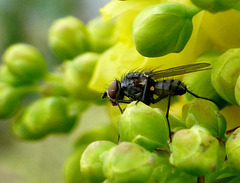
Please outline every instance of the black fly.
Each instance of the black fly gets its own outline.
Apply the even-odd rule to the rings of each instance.
[[[111,83],[108,89],[103,93],[102,98],[106,98],[108,96],[113,106],[117,105],[123,114],[123,111],[118,103],[130,103],[133,101],[140,101],[148,105],[156,103],[163,99],[168,97],[168,105],[167,109],[166,116],[168,122],[170,142],[171,140],[171,132],[168,118],[170,106],[170,100],[172,96],[185,94],[187,92],[194,96],[198,98],[209,99],[202,97],[200,97],[188,90],[186,85],[179,80],[172,80],[174,79],[165,80],[162,78],[173,76],[199,71],[206,70],[210,68],[206,68],[211,65],[207,63],[195,63],[197,64],[192,64],[175,67],[163,70],[142,72],[132,72],[127,74],[121,81],[115,80]],[[129,99],[124,99],[125,95]]]

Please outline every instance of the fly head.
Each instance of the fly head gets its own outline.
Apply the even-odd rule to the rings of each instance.
[[[119,81],[118,80],[114,80],[109,86],[109,89],[108,87],[107,91],[104,92],[102,96],[102,99],[106,98],[108,96],[110,99],[113,105],[117,105],[117,101],[120,100],[124,99],[123,98],[123,96],[121,94],[121,85]]]

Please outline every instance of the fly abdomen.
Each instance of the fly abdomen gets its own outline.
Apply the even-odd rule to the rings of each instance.
[[[157,96],[177,95],[182,95],[186,93],[187,89],[185,84],[178,80],[161,80],[156,82],[155,83],[154,94],[159,95]]]

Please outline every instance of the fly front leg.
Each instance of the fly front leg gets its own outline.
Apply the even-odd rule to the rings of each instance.
[[[116,100],[116,105],[117,105],[122,115],[124,110],[124,109],[121,108],[119,104],[120,103],[124,103],[128,104],[134,101],[135,100],[118,100],[117,102]]]

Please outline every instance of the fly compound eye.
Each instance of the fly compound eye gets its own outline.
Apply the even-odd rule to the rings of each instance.
[[[118,91],[118,81],[116,80],[114,80],[110,85],[107,91],[108,93],[109,98],[112,99],[116,99]]]

